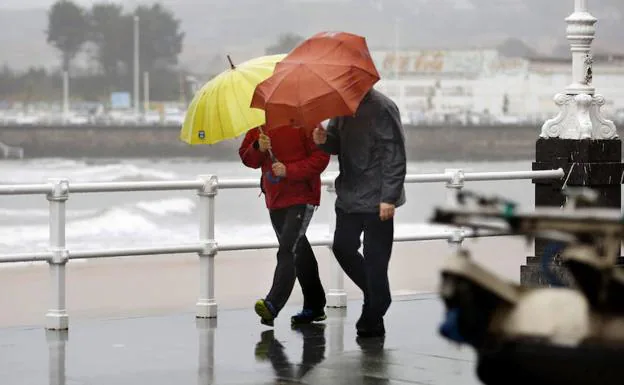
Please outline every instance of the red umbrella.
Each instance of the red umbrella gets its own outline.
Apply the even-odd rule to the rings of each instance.
[[[315,35],[301,43],[276,66],[273,75],[257,85],[251,103],[251,107],[265,110],[268,129],[284,125],[311,127],[326,119],[338,116],[353,115],[365,95],[380,78],[373,62],[364,37],[344,32],[323,32]]]

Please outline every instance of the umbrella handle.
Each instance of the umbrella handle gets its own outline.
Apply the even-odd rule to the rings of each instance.
[[[278,176],[274,176],[271,171],[269,171],[265,173],[266,178],[268,179],[270,183],[275,184],[281,181],[282,178]],[[268,150],[272,161],[273,163],[277,162],[277,160],[275,156],[272,151],[273,150]],[[262,132],[262,129],[259,130]]]
[[[270,183],[275,184],[281,181],[282,178],[277,176],[273,176],[272,172],[271,171],[267,171],[265,174],[265,176]]]

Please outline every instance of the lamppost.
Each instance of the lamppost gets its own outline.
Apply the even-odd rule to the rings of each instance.
[[[69,74],[66,69],[63,73],[62,81],[63,87],[63,92],[62,115],[62,120],[63,124],[68,124],[70,106],[69,103]]]
[[[396,89],[398,93],[398,97],[397,99],[400,109],[404,111],[404,100],[403,96],[404,92],[403,87],[400,80],[401,63],[400,54],[400,25],[401,19],[397,16],[394,23],[395,31],[394,54],[394,79],[396,83]]]
[[[395,17],[394,27],[395,31],[394,44],[394,77],[398,84],[399,77],[400,67],[399,53],[400,45],[400,31],[399,27],[400,19],[399,17]]]
[[[554,99],[560,110],[559,114],[543,124],[540,136],[536,143],[533,170],[540,170],[562,168],[566,175],[561,181],[532,181],[535,185],[535,207],[559,208],[565,206],[566,198],[562,192],[566,187],[583,187],[590,188],[597,192],[598,200],[594,206],[621,211],[621,195],[622,173],[624,166],[622,162],[622,145],[613,122],[604,118],[599,110],[605,103],[605,98],[595,93],[595,89],[592,85],[593,76],[591,46],[596,30],[595,25],[598,20],[588,12],[587,0],[575,0],[575,11],[566,19],[567,25],[567,35],[572,53],[572,82],[563,92],[556,95]],[[548,283],[543,271],[543,265],[550,265],[550,269],[567,283],[571,282],[565,269],[551,261],[542,261],[549,241],[545,239],[535,238],[535,256],[527,258],[527,264],[521,267],[521,284],[533,286],[544,286]]]
[[[134,92],[134,107],[135,119],[139,120],[139,106],[140,102],[139,97],[139,50],[139,16],[135,14],[134,19]]]
[[[575,12],[565,19],[567,23],[567,36],[572,53],[572,82],[563,92],[556,95],[554,101],[561,110],[558,116],[544,123],[540,137],[545,138],[578,139],[610,139],[617,138],[616,128],[613,122],[605,119],[601,114],[600,108],[605,104],[605,99],[602,95],[596,94],[592,82],[593,77],[591,47],[596,31],[595,25],[598,20],[588,12],[587,0],[575,0]]]

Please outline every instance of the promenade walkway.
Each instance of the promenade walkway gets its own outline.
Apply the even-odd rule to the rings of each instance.
[[[474,375],[475,355],[468,349],[455,347],[438,336],[437,329],[442,313],[442,305],[437,296],[424,294],[401,301],[396,298],[386,318],[387,334],[384,340],[360,341],[356,339],[354,324],[359,315],[360,301],[350,301],[347,309],[328,309],[328,320],[322,325],[292,329],[287,316],[299,309],[295,306],[287,307],[273,329],[261,325],[251,309],[221,310],[217,320],[196,320],[192,312],[161,316],[105,319],[72,319],[69,332],[47,332],[41,327],[12,327],[0,329],[0,376],[2,385],[101,385],[272,384],[392,384],[467,385],[480,384]]]

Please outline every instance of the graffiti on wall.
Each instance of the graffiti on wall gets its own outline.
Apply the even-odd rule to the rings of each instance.
[[[471,50],[455,51],[433,50],[419,51],[399,52],[385,51],[373,52],[372,56],[378,69],[383,76],[389,76],[396,72],[400,74],[449,74],[471,76],[519,73],[527,68],[527,61],[520,58],[507,58],[499,56],[495,50]]]

